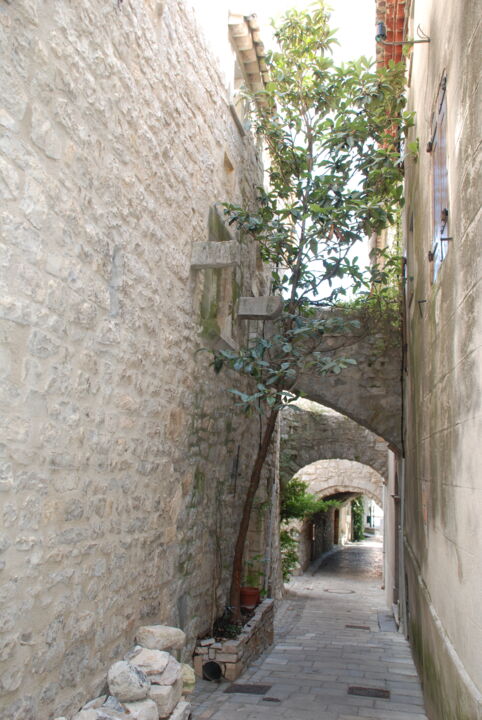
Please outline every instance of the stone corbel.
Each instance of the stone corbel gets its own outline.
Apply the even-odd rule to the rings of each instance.
[[[191,264],[191,269],[206,269],[211,268],[215,269],[232,267],[239,264],[239,244],[234,241],[207,241],[195,242],[192,247]]]
[[[263,296],[261,297],[242,297],[238,299],[237,312],[238,318],[243,319],[274,320],[281,315],[283,308],[283,299],[278,296]]]

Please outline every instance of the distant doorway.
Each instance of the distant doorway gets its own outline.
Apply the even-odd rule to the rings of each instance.
[[[338,545],[339,543],[340,518],[340,514],[339,509],[335,509],[334,520],[334,530],[333,541],[334,545]]]

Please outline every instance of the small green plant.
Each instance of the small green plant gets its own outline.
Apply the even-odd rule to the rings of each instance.
[[[244,577],[243,586],[260,588],[262,579],[264,576],[264,572],[260,569],[260,565],[263,560],[261,553],[253,556],[245,562]]]
[[[280,514],[281,522],[288,522],[295,519],[302,519],[320,512],[325,512],[331,507],[337,507],[340,505],[335,501],[323,500],[308,492],[308,484],[295,477],[290,480],[282,487],[281,494],[281,505]]]

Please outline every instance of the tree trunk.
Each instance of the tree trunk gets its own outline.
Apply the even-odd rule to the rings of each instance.
[[[262,439],[259,445],[254,465],[251,473],[249,486],[243,508],[243,511],[234,553],[230,594],[230,605],[232,618],[234,622],[241,622],[240,594],[242,563],[253,503],[260,482],[261,474],[276,424],[276,420],[278,415],[279,410],[272,410],[268,418]]]

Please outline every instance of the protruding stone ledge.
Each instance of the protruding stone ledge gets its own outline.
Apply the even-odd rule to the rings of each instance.
[[[212,241],[195,242],[192,247],[191,264],[191,269],[225,268],[232,267],[239,264],[239,246],[237,241],[224,241],[220,242]]]
[[[242,297],[238,299],[237,312],[238,318],[243,319],[250,319],[271,320],[275,319],[281,315],[283,308],[283,299],[278,296],[263,296],[261,297]]]

